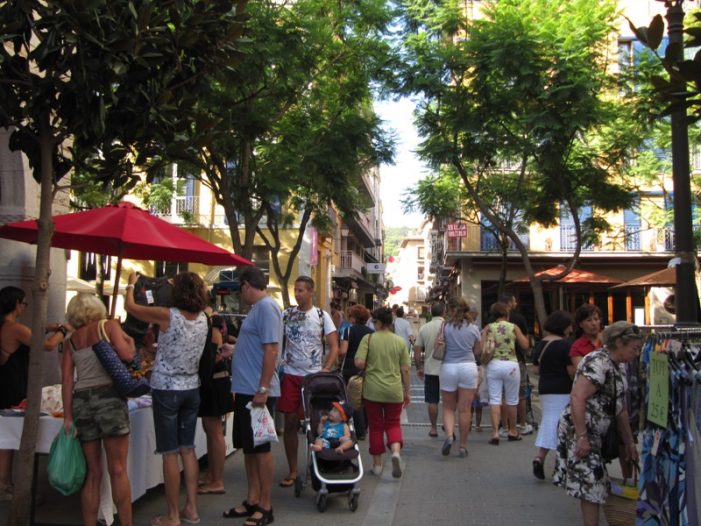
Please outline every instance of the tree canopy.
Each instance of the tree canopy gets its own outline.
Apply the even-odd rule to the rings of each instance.
[[[0,127],[11,128],[9,146],[27,156],[36,181],[41,183],[39,227],[33,296],[32,349],[42,349],[48,302],[49,254],[53,226],[51,220],[54,188],[73,168],[92,169],[106,186],[121,187],[137,182],[130,168],[139,161],[138,155],[153,146],[188,134],[191,108],[200,85],[208,83],[213,75],[233,66],[238,59],[238,44],[242,33],[247,0],[173,0],[165,3],[148,0],[88,0],[76,2],[47,2],[34,0],[0,2]],[[38,424],[42,377],[40,352],[31,352],[27,401],[20,451],[21,472],[27,475],[18,479],[8,524],[18,525],[28,523],[34,456]]]
[[[552,0],[505,0],[484,2],[480,17],[465,12],[462,1],[411,0],[403,2],[405,27],[403,90],[423,99],[417,111],[417,123],[422,140],[419,155],[437,171],[459,178],[467,196],[461,208],[479,210],[480,216],[512,242],[520,252],[534,290],[536,310],[542,323],[545,313],[541,286],[530,263],[528,248],[519,238],[518,224],[538,223],[544,226],[557,225],[562,208],[573,216],[577,232],[577,248],[567,270],[573,268],[583,243],[593,240],[606,226],[602,212],[624,208],[630,201],[629,189],[620,175],[625,159],[641,139],[646,124],[633,117],[636,92],[625,98],[614,96],[624,78],[611,73],[610,47],[615,37],[616,2],[608,0],[574,0],[566,3]],[[592,205],[597,212],[585,221],[580,221],[580,208]]]

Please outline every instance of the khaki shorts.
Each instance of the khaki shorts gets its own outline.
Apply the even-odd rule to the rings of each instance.
[[[130,430],[129,414],[126,400],[120,397],[113,385],[108,385],[74,392],[73,399],[73,418],[79,440],[85,442],[104,438],[121,436],[129,434]]]

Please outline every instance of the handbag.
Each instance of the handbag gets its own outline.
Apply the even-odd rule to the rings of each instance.
[[[493,334],[491,330],[488,325],[485,332],[485,340],[483,344],[480,357],[480,361],[481,365],[485,366],[493,359],[496,346],[496,342],[494,338]]]
[[[439,361],[443,361],[445,354],[445,334],[444,336],[445,328],[445,322],[442,322],[439,332],[434,343],[432,358]]]
[[[358,410],[362,408],[363,402],[363,392],[364,386],[365,368],[356,374],[350,377],[347,384],[346,395],[347,400],[349,401],[354,410]],[[371,338],[373,334],[369,334],[368,337],[368,357],[369,355]]]
[[[101,364],[107,373],[111,378],[116,389],[120,396],[125,397],[138,397],[150,392],[151,388],[149,383],[145,378],[138,375],[135,376],[117,354],[111,343],[108,335],[105,330],[104,326],[107,320],[102,319],[98,323],[98,334],[100,341],[91,347],[92,348]],[[131,367],[138,370],[138,364],[135,364]]]
[[[601,458],[607,463],[619,457],[619,450],[621,442],[617,429],[616,412],[616,385],[615,372],[612,370],[613,378],[613,393],[609,407],[610,411],[609,412],[612,418],[609,426],[606,432],[602,435],[601,450]]]

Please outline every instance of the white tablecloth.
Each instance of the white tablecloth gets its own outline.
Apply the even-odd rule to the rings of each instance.
[[[129,442],[128,471],[132,492],[132,502],[145,494],[147,490],[162,483],[163,477],[161,456],[154,453],[156,448],[152,409],[148,407],[130,411],[131,430]],[[0,449],[19,449],[24,417],[0,417]],[[48,454],[53,439],[59,431],[64,421],[60,418],[42,416],[40,422],[36,452]],[[106,464],[106,459],[103,450],[103,473],[101,489],[100,514],[110,525],[113,521],[114,507],[111,497],[111,487]],[[206,435],[198,418],[195,440],[195,449],[198,459],[206,453]],[[227,436],[229,443],[231,435],[228,431]]]

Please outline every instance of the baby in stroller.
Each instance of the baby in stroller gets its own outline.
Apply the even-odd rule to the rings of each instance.
[[[353,414],[347,402],[342,402],[334,401],[329,412],[321,416],[317,431],[317,437],[314,443],[309,447],[314,451],[318,452],[325,448],[333,449],[340,454],[354,446],[350,429],[347,423],[349,413]]]

